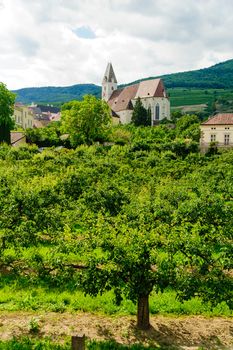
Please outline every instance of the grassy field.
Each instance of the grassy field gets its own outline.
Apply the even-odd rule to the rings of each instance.
[[[216,99],[223,98],[227,100],[233,100],[233,90],[231,89],[197,89],[175,88],[171,88],[167,90],[170,96],[171,106],[172,107],[184,106],[191,105],[205,104],[212,103]]]
[[[59,289],[57,288],[51,289],[41,286],[32,286],[22,281],[18,282],[14,282],[2,279],[0,293],[0,311],[18,311],[22,310],[29,311],[47,311],[60,313],[78,311],[102,313],[108,315],[136,315],[136,305],[131,301],[124,299],[121,305],[117,306],[114,301],[114,295],[112,291],[93,297],[86,295],[80,290]],[[167,290],[166,292],[157,294],[153,292],[150,298],[150,310],[151,314],[157,314],[194,315],[217,316],[233,316],[233,312],[224,302],[216,306],[212,306],[208,303],[204,303],[198,298],[194,298],[183,303],[177,299],[176,292]]]

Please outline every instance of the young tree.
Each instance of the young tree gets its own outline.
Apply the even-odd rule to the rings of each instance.
[[[150,126],[151,124],[151,112],[149,108],[148,112],[143,106],[140,98],[137,99],[133,110],[132,118],[132,122],[133,122],[135,126]]]
[[[103,135],[106,130],[111,124],[111,118],[110,111],[109,107],[105,101],[97,99],[96,97],[89,95],[85,95],[82,101],[72,101],[64,104],[62,108],[62,126],[64,132],[69,133],[72,144],[75,145],[85,143],[90,144],[99,138],[101,139]]]
[[[0,143],[5,142],[9,144],[10,144],[10,130],[14,128],[14,123],[12,117],[14,109],[15,95],[7,89],[6,85],[2,83],[0,83]]]
[[[85,253],[89,252],[87,265],[82,273],[82,286],[85,292],[92,295],[96,295],[106,290],[114,289],[116,301],[120,301],[123,294],[137,304],[137,326],[141,329],[149,329],[149,297],[152,291],[162,291],[169,286],[174,288],[182,300],[198,295],[214,303],[225,301],[231,306],[232,294],[232,278],[230,273],[232,266],[231,258],[232,254],[231,246],[232,238],[231,227],[233,223],[228,213],[233,212],[233,206],[219,196],[213,194],[209,197],[208,189],[200,188],[198,193],[191,191],[191,187],[196,188],[190,180],[186,184],[177,182],[173,184],[170,182],[157,188],[155,192],[144,189],[125,209],[125,213],[113,218],[107,218],[100,215],[94,225],[90,225],[85,240]]]

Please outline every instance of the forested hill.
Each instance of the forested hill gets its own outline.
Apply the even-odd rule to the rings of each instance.
[[[178,87],[191,88],[210,88],[219,89],[226,88],[224,89],[233,88],[233,59],[215,65],[211,67],[203,69],[192,71],[170,74],[161,76],[163,79],[167,88],[174,88]],[[28,103],[35,102],[39,103],[43,102],[62,103],[70,100],[81,99],[86,94],[92,94],[100,98],[101,91],[101,87],[93,84],[78,84],[73,86],[61,87],[54,87],[26,88],[14,91],[17,95],[17,100],[24,103]],[[142,80],[147,80],[156,77],[150,77],[143,79],[127,84],[127,86]]]
[[[197,70],[177,73],[166,75],[160,76],[164,81],[167,88],[183,87],[186,88],[212,88],[216,89],[229,88],[233,88],[233,59],[215,65],[208,68]],[[147,80],[153,77],[149,77],[141,80]]]
[[[13,91],[17,94],[17,101],[28,104],[32,102],[41,103],[53,102],[54,103],[63,103],[72,100],[80,100],[83,96],[87,94],[91,94],[100,97],[101,87],[93,84],[77,84],[77,85],[62,87],[51,87],[53,86],[45,87],[39,87],[25,88]]]

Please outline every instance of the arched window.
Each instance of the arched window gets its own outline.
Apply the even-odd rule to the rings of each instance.
[[[155,119],[158,120],[160,119],[160,107],[158,103],[157,103],[155,107]]]
[[[152,117],[151,119],[152,115],[151,110],[151,105],[149,104],[147,112],[148,118],[148,123],[150,123],[151,125],[152,121]]]

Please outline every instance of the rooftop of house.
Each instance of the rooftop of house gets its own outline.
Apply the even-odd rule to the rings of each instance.
[[[233,125],[233,113],[221,113],[217,114],[201,124],[202,125]]]

